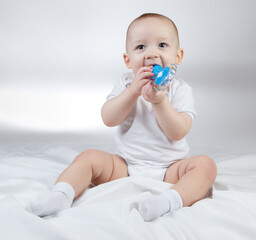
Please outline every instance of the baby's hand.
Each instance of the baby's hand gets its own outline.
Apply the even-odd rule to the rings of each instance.
[[[153,66],[147,66],[145,67],[141,67],[138,71],[134,77],[134,78],[130,86],[130,89],[134,95],[138,97],[139,96],[141,95],[141,91],[143,87],[144,86],[148,83],[151,82],[151,77],[155,75],[154,74],[152,71]]]
[[[141,93],[143,97],[145,100],[154,104],[156,104],[160,103],[165,100],[167,96],[166,93],[167,89],[160,91],[154,91],[152,84],[152,82],[150,81],[144,86],[143,87]]]

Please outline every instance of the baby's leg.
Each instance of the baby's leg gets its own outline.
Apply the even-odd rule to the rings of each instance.
[[[172,189],[158,196],[148,196],[141,200],[139,204],[139,210],[142,216],[146,221],[150,221],[170,211],[174,211],[184,206],[190,206],[197,201],[205,197],[208,191],[212,185],[216,177],[217,172],[216,170],[216,166],[213,160],[206,156],[198,156],[192,158],[181,160],[171,165],[166,172],[165,176],[164,181],[170,183],[175,184]]]
[[[165,176],[164,181],[170,183],[175,184],[172,189],[176,190],[180,195],[182,199],[184,207],[193,205],[196,202],[204,198],[214,182],[217,174],[217,170],[216,165],[212,159],[206,156],[196,156],[191,158],[190,158],[179,161],[169,167],[167,171]]]
[[[50,215],[62,210],[71,206],[73,199],[77,197],[86,190],[90,183],[91,182],[97,185],[111,181],[117,179],[128,176],[128,172],[126,163],[121,157],[107,153],[97,150],[87,150],[76,157],[70,166],[64,170],[57,180],[54,188],[52,192],[48,195],[44,197],[37,201],[31,203],[27,208],[30,211],[39,216],[45,216]]]

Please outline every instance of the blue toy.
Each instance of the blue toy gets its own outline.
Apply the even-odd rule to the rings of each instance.
[[[153,87],[155,91],[160,91],[165,89],[169,84],[173,78],[177,70],[177,65],[173,64],[173,65],[165,67],[164,69],[159,65],[155,65],[154,64],[152,72],[156,75],[150,78],[156,81],[153,82]]]

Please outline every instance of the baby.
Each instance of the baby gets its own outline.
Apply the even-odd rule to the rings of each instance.
[[[38,216],[46,216],[70,207],[74,199],[84,192],[91,182],[97,185],[128,176],[143,176],[153,178],[173,184],[171,189],[159,195],[146,194],[139,202],[138,210],[145,221],[150,221],[168,212],[172,212],[183,207],[189,206],[205,197],[216,177],[216,166],[213,160],[206,156],[198,156],[187,158],[189,148],[185,138],[190,129],[196,114],[194,107],[191,87],[181,79],[174,78],[166,89],[161,91],[154,91],[151,77],[155,76],[152,71],[153,65],[159,65],[163,68],[173,64],[180,65],[183,59],[184,50],[180,48],[177,28],[173,22],[165,16],[159,14],[147,13],[136,18],[128,27],[126,39],[126,52],[123,56],[126,66],[133,71],[123,75],[121,79],[117,82],[102,108],[101,115],[105,124],[110,127],[119,125],[116,137],[117,153],[112,154],[97,150],[91,149],[83,152],[75,158],[71,165],[59,176],[51,193],[32,203],[26,208]]]

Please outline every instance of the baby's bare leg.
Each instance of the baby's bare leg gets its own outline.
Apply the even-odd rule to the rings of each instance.
[[[184,206],[190,206],[197,201],[203,198],[207,193],[209,189],[212,185],[215,179],[216,175],[216,166],[212,159],[206,156],[199,156],[191,158],[182,160],[177,162],[170,166],[166,172],[165,176],[164,181],[174,184],[173,188],[161,194],[156,196],[149,194],[140,200],[138,209],[142,216],[145,221],[150,221],[170,211],[171,212],[176,210]]]
[[[179,161],[169,167],[166,173],[164,181],[170,183],[175,184],[172,189],[176,190],[180,195],[183,201],[183,206],[190,206],[195,203],[195,202],[204,198],[215,180],[217,172],[216,165],[212,159],[206,156],[197,156]]]
[[[75,192],[75,198],[85,191],[91,182],[96,185],[97,185],[128,176],[128,171],[126,163],[121,157],[97,150],[86,150],[76,157],[72,164],[68,168],[64,170],[55,183],[66,182],[70,184],[73,188]]]
[[[83,193],[92,181],[96,185],[114,180],[120,178],[128,176],[128,172],[126,163],[123,159],[117,156],[111,154],[96,150],[87,150],[76,157],[70,166],[66,169],[63,172],[59,177],[52,191],[47,195],[42,197],[38,200],[29,204],[26,208],[29,211],[39,216],[45,216],[53,214],[62,210],[70,207],[72,203],[74,198],[78,197],[82,193]]]

